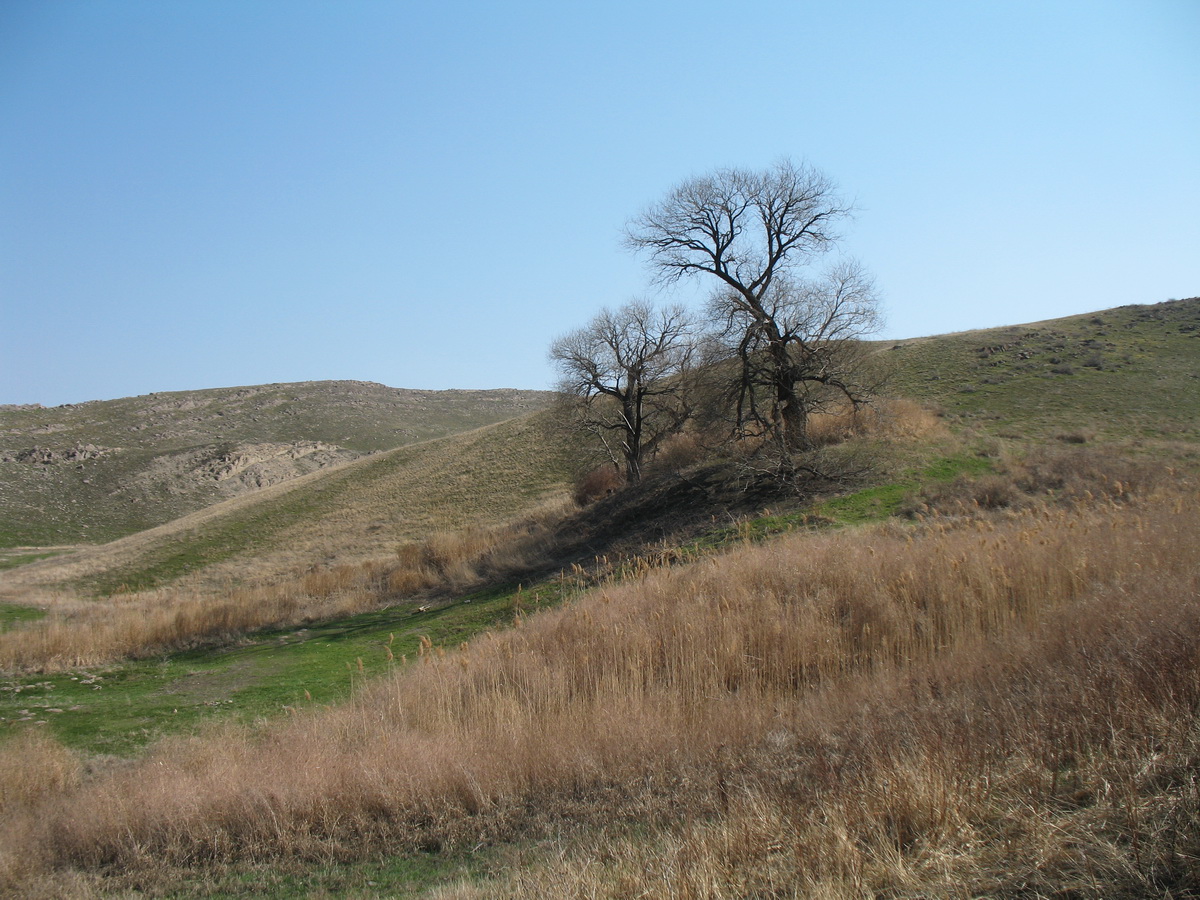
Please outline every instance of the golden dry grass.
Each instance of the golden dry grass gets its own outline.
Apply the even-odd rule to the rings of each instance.
[[[493,884],[467,885],[444,896],[733,897],[760,896],[972,896],[1073,891],[1072,896],[1127,896],[1200,887],[1200,798],[1196,793],[1200,697],[1200,510],[1193,492],[1065,509],[1042,508],[980,519],[787,538],[596,590],[567,607],[534,616],[518,628],[448,651],[426,645],[418,662],[363,690],[352,702],[263,728],[164,743],[139,764],[65,787],[9,818],[0,839],[0,866],[11,890],[34,890],[56,870],[134,872],[142,885],[170,867],[233,861],[348,858],[403,848],[433,850],[567,834],[545,861]]]
[[[870,436],[895,440],[916,440],[944,436],[946,432],[945,426],[930,407],[908,398],[883,398],[858,410],[844,409],[815,413],[809,418],[808,435],[815,446],[825,446],[842,442],[854,437]]]

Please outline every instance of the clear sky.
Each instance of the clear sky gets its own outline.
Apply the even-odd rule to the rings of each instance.
[[[625,222],[681,180],[724,166],[763,168],[783,156],[808,161],[832,177],[859,206],[843,247],[876,274],[890,339],[994,326],[1200,294],[1200,2],[1193,0],[820,1],[683,0],[367,2],[363,0],[5,0],[0,6],[0,403],[65,403],[174,390],[321,379],[359,379],[412,388],[548,388],[555,379],[545,353],[553,337],[586,323],[598,310],[652,292],[645,263],[619,246]],[[700,285],[669,298],[699,303]]]

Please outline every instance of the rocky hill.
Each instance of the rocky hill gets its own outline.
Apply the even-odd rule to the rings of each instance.
[[[338,381],[284,384],[166,393],[56,407],[0,406],[0,547],[105,541],[148,528],[227,499],[382,450],[462,432],[546,407],[552,396],[547,392],[510,390],[468,391],[403,390],[365,382]]]

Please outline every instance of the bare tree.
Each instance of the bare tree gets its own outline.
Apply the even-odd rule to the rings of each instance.
[[[806,421],[818,402],[832,390],[856,404],[867,396],[849,366],[855,341],[878,328],[878,303],[871,280],[857,264],[841,263],[818,278],[802,279],[796,274],[837,243],[836,225],[849,216],[850,207],[838,197],[833,184],[817,170],[785,160],[762,172],[728,169],[685,181],[631,222],[626,231],[627,247],[647,252],[660,282],[671,283],[700,274],[718,280],[710,307],[742,365],[736,403],[739,427],[764,426],[785,453],[810,448]]]
[[[573,400],[578,423],[597,436],[613,463],[624,468],[628,482],[640,481],[644,461],[653,455],[663,439],[679,430],[690,414],[688,390],[696,348],[697,324],[683,307],[674,305],[659,309],[644,301],[633,301],[614,311],[604,308],[589,324],[554,341],[548,354],[563,376],[559,389]]]

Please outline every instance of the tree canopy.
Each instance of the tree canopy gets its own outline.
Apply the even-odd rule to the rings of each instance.
[[[715,287],[708,309],[741,364],[736,404],[739,428],[763,427],[785,453],[808,448],[807,417],[831,390],[855,404],[865,399],[868,392],[855,378],[853,343],[879,326],[878,302],[871,277],[856,263],[841,261],[816,276],[801,276],[841,238],[836,228],[851,214],[851,207],[839,196],[832,182],[816,169],[784,160],[763,171],[726,169],[684,181],[630,222],[626,230],[626,246],[647,254],[657,281],[669,283],[698,276],[712,278]]]

